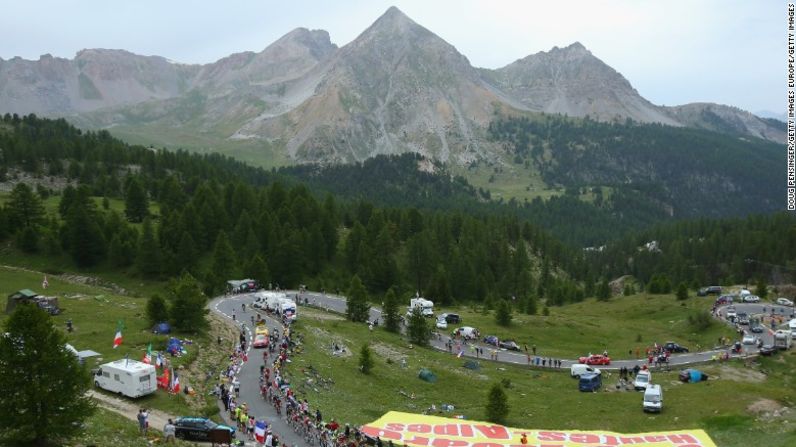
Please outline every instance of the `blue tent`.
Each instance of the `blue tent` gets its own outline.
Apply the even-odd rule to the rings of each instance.
[[[152,331],[153,333],[158,334],[168,334],[171,332],[171,328],[169,323],[165,322],[160,322],[153,326]]]
[[[183,347],[182,341],[173,337],[169,339],[168,344],[166,350],[169,353],[173,355],[179,355],[187,353]]]

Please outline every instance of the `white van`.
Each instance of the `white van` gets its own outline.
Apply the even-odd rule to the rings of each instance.
[[[294,321],[297,317],[297,313],[296,306],[295,302],[287,298],[282,298],[279,302],[276,310],[282,315]]]
[[[157,388],[156,371],[155,366],[133,360],[123,359],[101,365],[94,376],[94,386],[132,398],[144,396],[155,392]]]
[[[636,375],[633,383],[634,389],[638,391],[642,390],[646,390],[651,384],[651,372],[647,370],[641,370]]]
[[[643,410],[646,412],[661,412],[663,403],[662,389],[660,385],[654,384],[647,387],[644,393],[643,402]]]
[[[461,327],[455,330],[453,334],[461,336],[464,340],[473,340],[478,339],[480,334],[478,330],[472,327],[466,326],[465,327]]]
[[[596,374],[600,375],[601,373],[600,369],[592,367],[592,366],[584,364],[578,363],[571,365],[570,369],[571,377],[575,378],[579,378],[585,374]]]

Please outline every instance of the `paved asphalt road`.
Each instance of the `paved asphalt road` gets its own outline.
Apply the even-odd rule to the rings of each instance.
[[[251,347],[254,330],[251,320],[251,315],[256,315],[257,311],[250,306],[254,299],[252,293],[216,298],[208,305],[211,310],[231,320],[233,313],[236,317],[236,325],[240,328],[242,324],[246,332],[248,355],[248,361],[243,364],[237,376],[240,383],[240,394],[239,403],[246,402],[254,417],[265,420],[272,429],[280,438],[280,442],[285,442],[291,446],[304,446],[308,444],[288,426],[283,418],[279,416],[273,406],[261,397],[259,387],[260,367],[263,363],[263,349],[255,349]],[[281,323],[269,317],[263,312],[259,312],[265,318],[270,335],[277,328],[282,335],[282,327]],[[272,367],[273,358],[277,355],[269,353],[268,368]],[[246,303],[246,313],[241,313],[241,303]],[[246,444],[253,446],[258,444],[248,440]],[[244,436],[238,435],[236,439],[248,439]]]

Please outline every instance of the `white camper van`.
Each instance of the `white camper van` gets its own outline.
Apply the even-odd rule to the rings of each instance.
[[[282,298],[279,302],[276,310],[282,315],[292,320],[295,320],[297,316],[297,310],[295,302],[287,298]]]
[[[413,312],[415,308],[419,308],[421,310],[421,314],[425,317],[432,317],[434,314],[433,306],[433,302],[424,298],[420,297],[410,298],[410,305],[408,311],[409,315]]]
[[[98,387],[114,393],[118,393],[131,398],[136,398],[153,393],[157,390],[156,371],[155,366],[133,360],[123,359],[101,365],[94,377],[94,384]]]
[[[646,389],[644,393],[643,402],[643,410],[646,412],[659,412],[662,410],[663,402],[662,389],[660,385],[656,384],[650,384]]]
[[[284,299],[287,299],[287,295],[285,293],[277,292],[265,292],[265,309],[270,311],[274,311],[278,310],[279,303]]]

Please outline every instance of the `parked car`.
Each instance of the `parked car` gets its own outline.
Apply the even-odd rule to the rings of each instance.
[[[499,342],[499,347],[505,349],[515,351],[520,351],[521,349],[520,347],[515,341],[511,340],[504,340]]]
[[[598,354],[591,354],[593,355],[580,357],[578,362],[583,364],[592,365],[610,365],[610,357]]]
[[[61,309],[48,303],[41,301],[37,303],[39,308],[40,308],[50,315],[58,315],[61,313]]]
[[[495,346],[499,346],[499,340],[497,336],[492,335],[488,335],[483,338],[483,342],[487,344]]]
[[[452,324],[459,324],[461,323],[461,319],[459,315],[458,314],[448,313],[444,313],[440,315],[440,319],[444,319],[447,323]]]
[[[448,325],[447,321],[443,318],[439,318],[436,322],[436,328],[441,329],[447,329]]]
[[[252,346],[255,348],[265,348],[268,346],[269,340],[267,335],[263,334],[259,334],[257,335],[256,335]]]
[[[174,422],[176,430],[174,435],[178,438],[186,440],[205,441],[210,441],[209,433],[216,430],[227,430],[231,432],[233,439],[235,436],[235,428],[225,425],[218,424],[206,418],[200,417],[179,417]]]
[[[698,296],[706,296],[710,294],[720,295],[723,289],[719,286],[710,286],[699,289],[697,293]]]
[[[718,305],[728,304],[732,304],[734,300],[736,297],[732,295],[721,295],[716,299],[715,303],[718,307]]]
[[[756,303],[760,302],[760,297],[756,295],[746,295],[742,298],[743,302],[750,303]]]
[[[787,298],[781,297],[779,298],[777,298],[776,303],[780,305],[788,306],[792,307],[794,306],[794,302]]]
[[[769,344],[770,345],[763,345],[759,350],[759,354],[765,356],[770,356],[777,352],[778,349],[774,346]]]
[[[457,329],[452,333],[454,337],[456,336],[460,336],[466,340],[477,340],[480,335],[479,331],[473,327],[465,326],[466,327],[461,327]]]
[[[689,369],[682,370],[679,374],[679,380],[685,383],[691,383],[703,381],[708,381],[708,375],[703,372],[699,370],[689,368]]]
[[[757,338],[751,334],[747,334],[743,336],[742,340],[742,344],[747,345],[753,345],[757,343]]]
[[[643,399],[643,412],[661,412],[663,403],[662,390],[660,385],[654,384],[656,385],[651,385],[646,388]]]
[[[587,392],[593,392],[597,390],[601,387],[601,374],[595,374],[584,374],[580,376],[579,381],[579,390]]]
[[[676,343],[669,341],[664,346],[664,350],[673,353],[688,353],[689,349]]]
[[[601,374],[601,370],[597,368],[594,368],[588,365],[579,363],[575,363],[570,366],[571,377],[575,378],[579,378],[583,375],[588,374],[597,374],[597,375]]]
[[[644,390],[650,385],[651,379],[651,375],[650,371],[646,370],[641,370],[636,376],[633,383],[634,389],[638,391]]]

